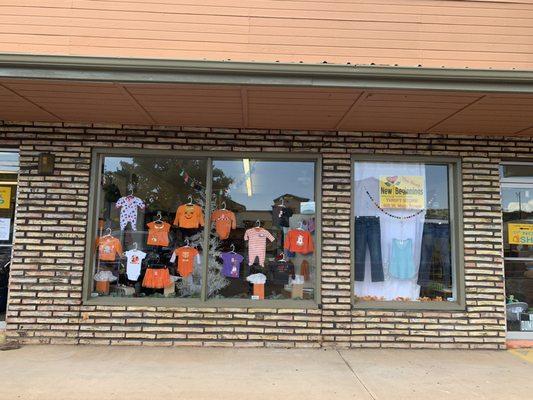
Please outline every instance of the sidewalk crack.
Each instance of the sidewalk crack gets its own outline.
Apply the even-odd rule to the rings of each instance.
[[[351,366],[347,361],[339,350],[336,350],[336,351],[340,357],[344,362],[355,378],[362,386],[369,395],[373,400],[377,400],[377,399],[370,390],[364,383]]]

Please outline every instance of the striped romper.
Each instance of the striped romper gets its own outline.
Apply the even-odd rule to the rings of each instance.
[[[266,242],[267,238],[271,243],[275,239],[268,231],[263,228],[259,227],[255,227],[249,229],[245,232],[244,239],[248,241],[248,265],[252,265],[256,257],[258,258],[260,266],[264,267],[265,256],[266,250]]]

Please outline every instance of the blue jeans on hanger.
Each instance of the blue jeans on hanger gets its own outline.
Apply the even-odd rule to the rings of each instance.
[[[421,257],[417,284],[426,289],[433,278],[447,287],[451,287],[452,282],[451,275],[450,229],[450,225],[446,223],[441,224],[437,223],[424,223],[421,247]]]
[[[381,246],[381,236],[380,221],[379,217],[373,216],[360,216],[355,218],[355,281],[364,281],[365,269],[366,249],[369,248],[371,271],[371,278],[373,282],[380,282],[384,281]]]

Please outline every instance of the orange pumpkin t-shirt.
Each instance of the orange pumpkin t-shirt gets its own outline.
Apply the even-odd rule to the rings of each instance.
[[[116,238],[112,236],[106,236],[97,238],[98,253],[100,261],[115,261],[117,254],[119,257],[122,253],[122,247],[120,241]]]
[[[154,222],[147,223],[149,229],[148,234],[147,240],[147,244],[153,246],[169,246],[169,233],[171,225],[165,222],[158,223]]]
[[[186,277],[192,274],[194,267],[194,260],[199,254],[198,249],[188,246],[184,246],[175,250],[173,255],[171,258],[171,262],[173,262],[177,256],[178,260],[177,267],[179,273],[181,277]]]
[[[195,204],[185,204],[178,207],[174,221],[174,225],[178,227],[191,229],[192,228],[197,228],[204,225],[204,216],[201,207]]]

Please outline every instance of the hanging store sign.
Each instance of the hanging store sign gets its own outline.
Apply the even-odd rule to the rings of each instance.
[[[422,176],[380,176],[380,208],[403,209],[423,209],[425,206],[425,199],[424,180]]]
[[[10,208],[11,200],[11,187],[0,186],[0,209],[8,209]]]
[[[508,240],[509,244],[528,245],[533,245],[533,224],[526,224],[508,223]]]

